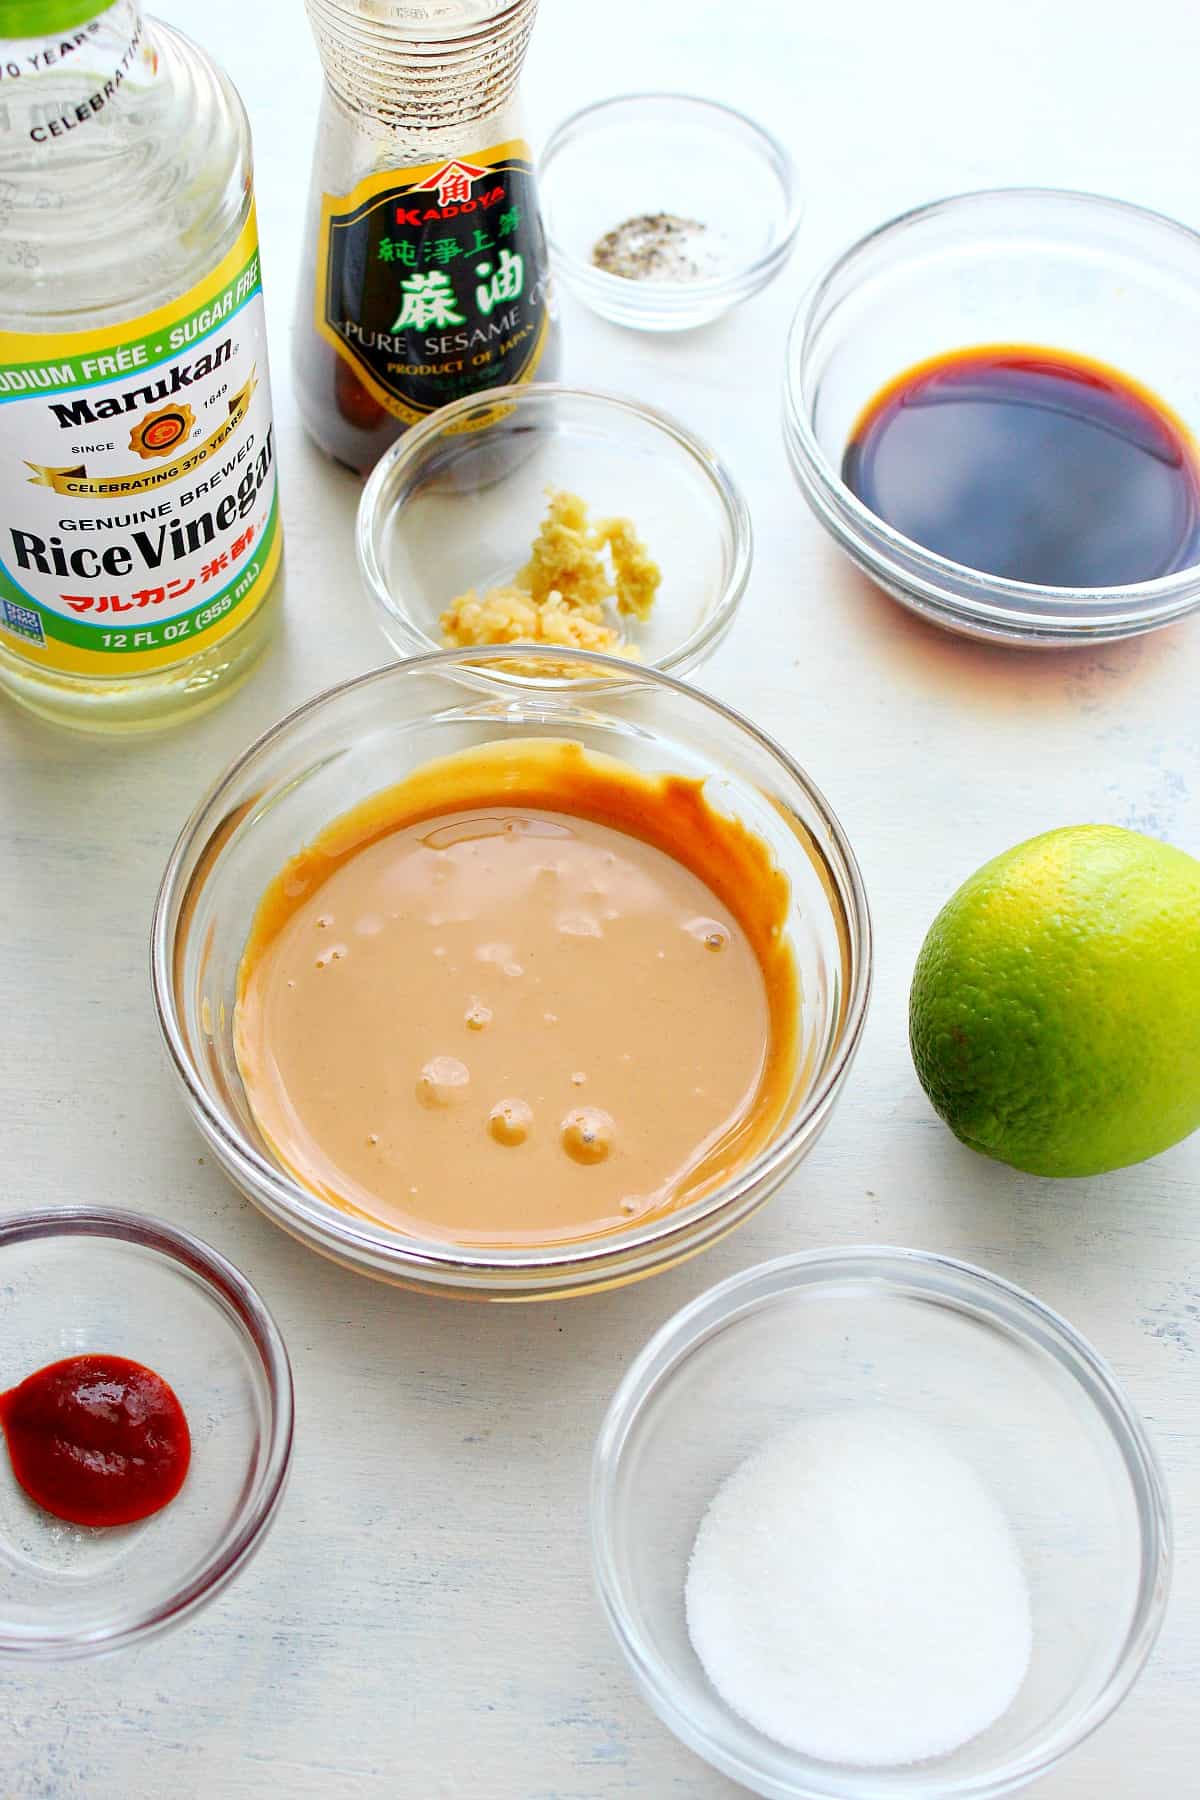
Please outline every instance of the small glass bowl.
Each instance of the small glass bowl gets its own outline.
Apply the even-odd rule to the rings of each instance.
[[[331,689],[287,717],[232,765],[186,823],[165,870],[152,928],[152,970],[160,1025],[193,1118],[231,1179],[262,1211],[305,1243],[351,1268],[410,1287],[474,1298],[524,1300],[598,1290],[667,1267],[723,1235],[769,1198],[816,1140],[842,1088],[860,1034],[869,992],[870,928],[865,892],[850,846],[822,795],[789,757],[743,717],[668,676],[565,650],[522,649],[523,658],[573,659],[600,679],[523,692],[477,685],[482,666],[513,654],[503,646],[397,662]],[[429,761],[473,746],[533,736],[571,739],[643,771],[676,773],[701,781],[711,805],[739,819],[769,847],[792,892],[785,930],[793,949],[803,998],[795,1082],[770,1144],[723,1185],[679,1210],[594,1239],[539,1248],[479,1248],[403,1234],[322,1201],[281,1168],[259,1135],[241,1085],[232,1034],[238,968],[252,917],[263,890],[287,860],[335,817]]]
[[[444,648],[439,617],[457,595],[509,582],[526,562],[552,487],[574,492],[586,500],[592,520],[628,516],[663,576],[649,619],[623,621],[627,636],[638,648],[641,664],[682,674],[709,655],[729,630],[748,580],[753,553],[749,512],[727,469],[707,447],[673,420],[638,402],[603,393],[546,384],[522,384],[453,402],[407,433],[381,458],[364,487],[358,514],[357,547],[360,570],[389,641],[402,657]],[[491,673],[516,685],[561,685],[562,674],[533,677],[511,665]]]
[[[1093,589],[1046,587],[989,575],[930,552],[884,523],[840,479],[843,454],[860,413],[890,380],[923,360],[960,348],[1002,343],[1062,349],[1109,364],[1157,394],[1200,440],[1200,378],[1194,350],[1200,335],[1200,235],[1169,219],[1136,206],[1084,193],[1046,189],[1010,189],[961,194],[906,213],[872,232],[839,257],[801,303],[790,334],[785,381],[785,440],[797,479],[818,520],[849,556],[889,594],[928,620],[974,638],[1049,647],[1114,640],[1170,623],[1200,606],[1200,565],[1145,583]]]
[[[620,96],[587,106],[561,122],[544,148],[539,170],[541,198],[553,264],[569,287],[595,312],[616,324],[652,332],[680,331],[710,323],[752,296],[781,270],[793,249],[802,211],[797,168],[785,147],[749,117],[714,101],[686,94],[653,92]],[[596,242],[625,221],[663,212],[704,226],[705,274],[690,280],[634,279],[613,274],[592,262]]]
[[[794,1255],[743,1272],[700,1296],[663,1327],[629,1368],[612,1401],[595,1448],[591,1492],[592,1546],[600,1594],[611,1626],[646,1698],[670,1729],[701,1756],[755,1793],[777,1800],[989,1800],[1033,1780],[1099,1725],[1128,1691],[1153,1647],[1167,1599],[1171,1533],[1164,1483],[1143,1429],[1104,1363],[1067,1323],[1025,1292],[977,1268],[911,1250],[866,1247]],[[1011,1709],[985,1733],[949,1755],[902,1767],[870,1768],[814,1760],[779,1746],[742,1720],[716,1693],[691,1647],[683,1609],[686,1570],[700,1520],[719,1485],[763,1440],[803,1415],[878,1404],[901,1408],[944,1434],[1005,1507],[1025,1561],[1033,1606],[1034,1648],[1029,1673]]]
[[[70,1659],[119,1649],[175,1626],[215,1597],[257,1550],[282,1496],[291,1454],[293,1419],[292,1379],[286,1350],[270,1313],[248,1281],[216,1251],[177,1228],[147,1216],[106,1208],[62,1207],[0,1218],[0,1349],[5,1387],[64,1357],[94,1352],[125,1356],[151,1368],[172,1386],[186,1414],[192,1440],[192,1458],[183,1488],[162,1511],[132,1525],[100,1529],[75,1526],[42,1511],[21,1489],[0,1446],[0,1655],[28,1660]]]

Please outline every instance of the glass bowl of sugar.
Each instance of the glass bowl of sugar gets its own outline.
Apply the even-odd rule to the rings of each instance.
[[[1143,1428],[1101,1358],[1065,1321],[1008,1282],[951,1259],[901,1249],[857,1248],[791,1256],[744,1272],[702,1295],[665,1324],[629,1369],[610,1405],[594,1454],[591,1501],[592,1546],[602,1606],[646,1699],[683,1743],[757,1795],[800,1800],[985,1800],[1032,1782],[1097,1727],[1129,1691],[1152,1648],[1166,1607],[1171,1530],[1164,1483]]]

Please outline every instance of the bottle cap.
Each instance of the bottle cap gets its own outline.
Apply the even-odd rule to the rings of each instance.
[[[0,0],[0,38],[33,38],[68,29],[95,18],[109,9],[113,0]]]

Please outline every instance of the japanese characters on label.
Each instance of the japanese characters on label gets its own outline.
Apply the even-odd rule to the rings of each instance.
[[[67,672],[113,674],[182,661],[245,620],[266,592],[280,556],[275,459],[257,245],[251,225],[225,266],[177,308],[130,321],[98,345],[19,334],[3,338],[0,359],[0,488],[6,499],[0,530],[0,642],[27,659]]]
[[[367,387],[392,413],[410,423],[461,395],[529,378],[541,354],[549,321],[547,256],[527,147],[519,145],[483,154],[478,161],[455,159],[428,170],[371,177],[350,195],[326,200],[318,288],[318,328],[357,371]]]

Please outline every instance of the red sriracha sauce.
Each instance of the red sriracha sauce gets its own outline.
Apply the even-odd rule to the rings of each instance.
[[[191,1442],[186,1417],[172,1388],[155,1372],[131,1360],[111,1355],[80,1355],[41,1368],[0,1397],[0,1418],[17,1482],[37,1504],[58,1517],[83,1526],[111,1526],[139,1520],[165,1507],[179,1492],[190,1464]]]

